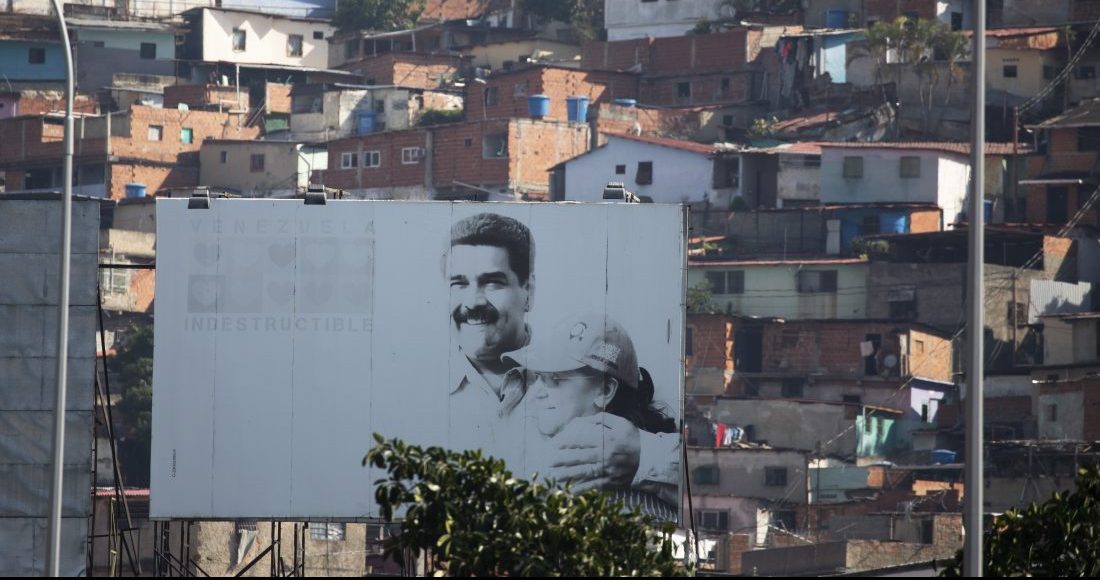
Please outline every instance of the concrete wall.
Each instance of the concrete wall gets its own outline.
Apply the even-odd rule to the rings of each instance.
[[[820,166],[806,165],[805,160],[806,156],[800,155],[779,154],[779,172],[777,178],[778,207],[784,207],[784,201],[815,201],[820,199],[821,190],[820,181]]]
[[[341,91],[329,91],[314,97],[321,100],[321,110],[313,112],[295,112],[291,114],[290,121],[291,132],[296,140],[309,141],[325,141],[344,138],[357,134],[357,112],[362,111],[372,111],[370,93],[366,90],[345,90]]]
[[[637,194],[651,197],[655,203],[699,203],[706,197],[718,207],[727,207],[732,193],[730,189],[714,189],[713,161],[704,154],[609,136],[607,145],[566,163],[566,201],[602,201],[603,188],[611,181],[624,182],[628,190]],[[640,163],[645,161],[652,163],[652,184],[640,184],[636,181]],[[616,167],[622,165],[625,173],[616,173]]]
[[[706,272],[744,270],[744,294],[716,295],[712,298],[720,308],[748,316],[779,317],[802,319],[855,319],[867,317],[867,295],[868,265],[864,263],[836,264],[801,264],[793,262],[775,265],[693,266],[688,272],[688,286],[693,287],[706,279]],[[818,270],[837,270],[837,293],[799,293],[797,285],[797,272]]]
[[[1080,440],[1084,439],[1084,414],[1085,396],[1083,392],[1068,392],[1041,394],[1038,398],[1039,416],[1038,414],[1039,437],[1043,439],[1063,439]],[[1051,413],[1051,407],[1055,407],[1053,420]]]
[[[823,453],[855,457],[860,432],[852,428],[854,420],[847,406],[842,405],[780,400],[724,399],[715,402],[710,411],[710,419],[743,428],[752,425],[754,434],[753,441],[766,443],[772,447],[805,451],[814,451],[819,443],[824,443],[837,434],[843,434],[822,449]]]
[[[0,41],[0,61],[4,70],[4,77],[9,81],[64,81],[65,77],[64,58],[60,45],[55,43],[11,41]],[[29,59],[29,51],[33,48],[40,48],[45,50],[45,62],[37,64],[30,64]]]
[[[1076,363],[1096,361],[1100,358],[1097,353],[1096,330],[1097,320],[1091,319],[1071,321],[1054,318],[1043,318],[1044,330],[1044,363],[1050,365],[1066,365]]]
[[[200,160],[199,185],[236,189],[247,197],[267,197],[273,195],[283,195],[295,192],[304,177],[310,174],[306,164],[299,156],[301,145],[295,143],[258,141],[245,143],[215,142],[205,142],[199,154]],[[251,158],[253,154],[264,155],[264,167],[262,171],[251,172]],[[224,151],[228,156],[226,162],[222,163],[221,156]]]
[[[1018,50],[1002,48],[989,48],[987,52],[986,86],[990,89],[999,90],[1021,97],[1030,97],[1035,95],[1051,81],[1044,78],[1044,66],[1058,67],[1054,70],[1060,70],[1064,60],[1064,49],[1059,51],[1053,50],[1042,51],[1036,50]],[[1004,68],[1007,65],[1017,66],[1017,76],[1013,78],[1004,76]]]
[[[699,484],[693,477],[692,494],[778,500],[791,504],[804,504],[806,499],[806,457],[804,453],[795,451],[755,449],[712,449],[688,448],[688,465],[695,469],[704,466],[717,466],[720,474],[718,485]],[[787,469],[787,486],[767,486],[766,471],[769,467]]]
[[[47,530],[52,454],[52,426],[57,348],[56,337],[58,289],[57,284],[61,210],[58,201],[28,201],[0,199],[0,271],[6,280],[0,287],[0,367],[0,487],[0,567],[2,573],[17,576],[44,575],[47,564]],[[73,202],[73,250],[66,425],[61,574],[84,576],[88,517],[91,509],[90,491],[95,355],[96,286],[98,251],[99,203],[92,201]]]
[[[326,23],[291,20],[255,14],[205,10],[202,19],[202,59],[208,61],[225,61],[243,64],[273,64],[322,68],[328,68],[328,42],[324,39],[332,35],[334,27]],[[302,57],[288,56],[288,39],[291,34],[303,36]],[[246,50],[239,52],[233,50],[233,28],[238,28],[246,31]],[[320,32],[324,38],[315,40],[314,32]]]
[[[510,42],[503,42],[486,45],[472,46],[462,52],[471,57],[471,64],[476,67],[494,70],[503,70],[506,60],[518,65],[523,57],[536,57],[540,61],[564,64],[579,61],[581,51],[579,46],[542,39],[529,39]]]
[[[732,8],[723,8],[722,0],[700,0],[689,2],[671,2],[667,1],[645,2],[638,0],[607,0],[604,4],[605,15],[604,19],[609,41],[651,37],[655,38],[680,36],[689,31],[702,19],[713,20],[722,17],[730,17],[734,15]]]
[[[140,51],[136,49],[108,47],[101,48],[95,47],[89,42],[82,42],[76,46],[75,54],[78,90],[93,93],[103,88],[113,86],[115,75],[119,73],[167,76],[175,75],[175,65],[172,59],[174,48],[162,59],[162,50],[158,45],[157,54],[158,58],[152,60],[140,58]]]
[[[821,172],[821,201],[828,204],[883,202],[912,202],[935,203],[944,209],[945,223],[953,223],[963,207],[969,173],[964,157],[931,151],[887,149],[828,147],[823,149]],[[899,178],[901,158],[912,156],[920,158],[920,176],[913,178]],[[863,157],[863,178],[844,178],[844,157]]]

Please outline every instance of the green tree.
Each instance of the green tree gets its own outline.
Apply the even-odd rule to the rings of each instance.
[[[1010,510],[994,519],[985,541],[985,575],[995,577],[1022,576],[1090,577],[1100,575],[1100,527],[1096,526],[1100,518],[1100,468],[1094,467],[1078,471],[1076,492],[1056,494],[1045,503],[1018,510]],[[941,573],[942,577],[959,577],[962,573],[963,553],[961,549],[953,560]]]
[[[721,309],[713,300],[713,296],[711,284],[708,280],[703,280],[693,286],[690,286],[687,290],[687,311],[690,313],[700,313],[711,314],[720,313]]]
[[[580,40],[590,40],[599,38],[604,26],[604,0],[522,0],[521,8],[528,14],[549,20],[564,22],[569,22]]]
[[[124,339],[116,354],[108,363],[111,384],[115,392],[122,394],[115,407],[120,412],[120,435],[133,442],[146,445],[150,442],[152,390],[153,344],[153,325],[132,326],[124,335]]]
[[[368,453],[362,463],[387,471],[388,477],[377,481],[375,496],[385,520],[392,521],[396,510],[406,507],[400,534],[389,540],[385,554],[400,563],[404,554],[423,555],[451,576],[540,576],[681,575],[686,572],[672,555],[671,524],[660,527],[637,511],[627,512],[596,489],[579,494],[547,484],[533,483],[513,477],[501,460],[483,457],[480,451],[453,452],[436,447],[423,448],[373,435],[377,444]]]
[[[407,29],[414,27],[425,8],[425,0],[341,0],[338,4],[336,15],[337,25],[341,31],[367,30],[388,31]]]

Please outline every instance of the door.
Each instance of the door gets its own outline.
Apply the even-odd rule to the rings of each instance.
[[[1057,224],[1065,224],[1068,220],[1068,187],[1048,187],[1047,194],[1046,223]]]

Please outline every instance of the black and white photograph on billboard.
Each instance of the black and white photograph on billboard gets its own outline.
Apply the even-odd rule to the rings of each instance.
[[[159,200],[158,205],[158,264],[152,472],[153,516],[183,518],[324,518],[349,520],[376,517],[372,484],[380,475],[361,465],[375,433],[420,445],[479,450],[504,461],[515,476],[570,482],[575,490],[600,489],[649,515],[675,522],[680,514],[684,280],[683,213],[678,206],[619,204],[541,204],[331,201],[321,207],[290,200],[213,200],[208,209],[188,209],[186,200]]]

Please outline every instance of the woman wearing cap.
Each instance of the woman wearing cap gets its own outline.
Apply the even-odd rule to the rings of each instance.
[[[526,399],[529,424],[537,432],[535,444],[527,452],[539,455],[537,440],[549,442],[574,419],[602,413],[616,415],[629,421],[640,430],[652,433],[676,433],[675,421],[653,405],[654,386],[648,372],[639,368],[633,342],[620,324],[599,314],[567,319],[545,334],[536,332],[532,343],[514,357],[522,366],[527,389]],[[629,507],[637,506],[644,513],[665,520],[676,520],[678,516],[676,507],[651,492],[632,487],[603,488]]]

